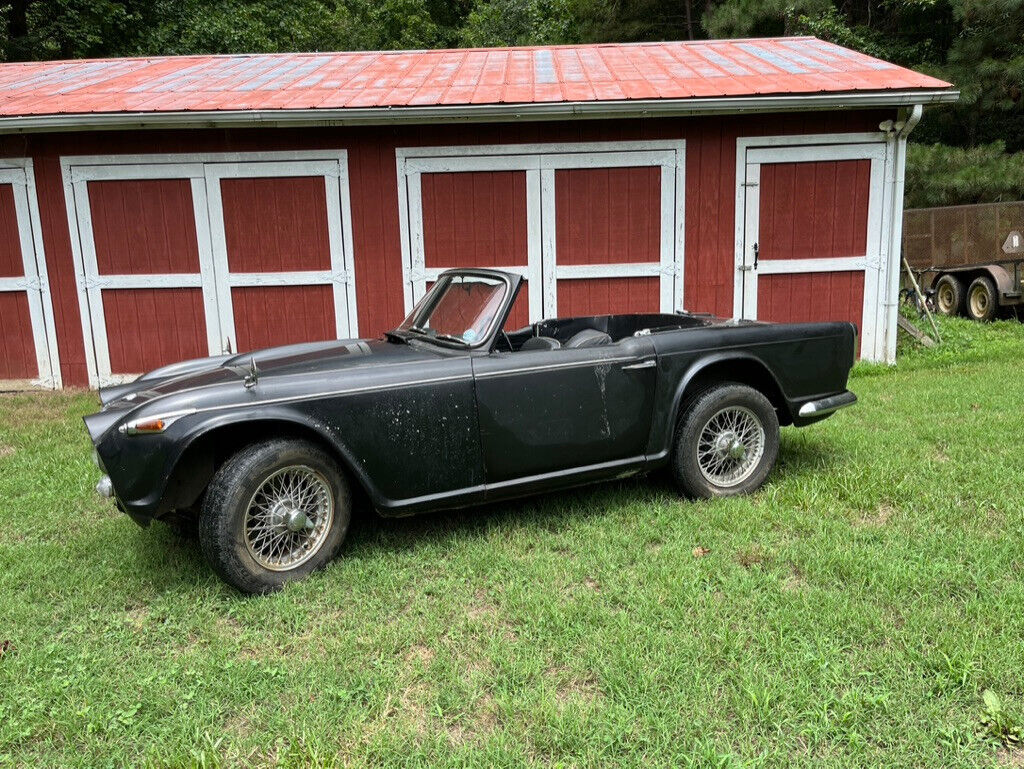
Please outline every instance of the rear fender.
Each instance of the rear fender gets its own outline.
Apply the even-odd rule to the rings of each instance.
[[[721,381],[749,382],[753,371],[763,383],[758,387],[778,410],[780,423],[787,424],[792,422],[792,415],[790,405],[778,380],[765,363],[755,355],[745,352],[730,351],[709,354],[692,364],[681,378],[675,388],[671,403],[671,410],[665,428],[664,438],[656,444],[656,452],[651,459],[657,460],[666,457],[671,450],[672,439],[686,399],[698,391],[692,388],[698,379],[712,367],[732,363],[741,369],[733,379],[724,373],[721,377],[715,376]]]

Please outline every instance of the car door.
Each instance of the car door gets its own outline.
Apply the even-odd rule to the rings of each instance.
[[[479,425],[486,483],[489,491],[494,484],[514,485],[517,480],[548,473],[600,471],[600,465],[642,461],[649,434],[658,364],[649,338],[632,337],[610,345],[588,348],[506,352],[495,352],[473,358]]]

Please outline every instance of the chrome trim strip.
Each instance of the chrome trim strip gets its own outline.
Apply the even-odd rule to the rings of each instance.
[[[633,364],[623,366],[621,370],[638,370],[651,368],[657,366],[657,359],[650,359]]]
[[[470,375],[456,375],[418,380],[407,382],[399,382],[338,390],[298,396],[293,396],[254,401],[246,403],[235,403],[218,406],[211,406],[195,409],[193,413],[201,413],[233,409],[265,406],[335,397],[353,394],[398,388],[402,388],[453,381],[470,381],[474,378]]]
[[[636,360],[633,356],[626,357],[606,358],[584,361],[574,361],[566,363],[549,364],[541,366],[523,367],[512,369],[480,372],[476,374],[476,378],[491,378],[503,376],[554,370],[588,367],[601,365],[618,363]],[[557,350],[544,352],[559,352]]]
[[[620,468],[630,469],[642,467],[647,461],[647,455],[638,455],[622,459],[609,461],[527,476],[523,476],[494,483],[485,484],[485,493],[490,491],[507,489],[526,484],[587,474],[587,473]]]

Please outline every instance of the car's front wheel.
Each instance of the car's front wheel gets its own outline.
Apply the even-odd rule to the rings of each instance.
[[[779,445],[779,423],[774,407],[764,395],[751,387],[736,383],[724,383],[704,390],[689,403],[678,424],[676,432],[671,467],[676,484],[685,495],[698,498],[709,498],[751,493],[762,485],[775,463]]]
[[[346,534],[351,516],[351,496],[346,479],[331,456],[318,446],[302,440],[279,439],[250,445],[238,452],[220,467],[207,490],[199,520],[199,538],[202,551],[212,567],[226,581],[245,593],[266,593],[280,588],[285,582],[302,578],[327,564],[338,552]]]

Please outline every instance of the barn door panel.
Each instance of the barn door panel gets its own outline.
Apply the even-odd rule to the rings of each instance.
[[[45,268],[37,251],[33,231],[27,172],[21,168],[0,168],[0,320],[0,380],[24,380],[47,387],[59,387],[59,369],[56,362],[56,350],[53,338],[53,321],[46,281]]]
[[[683,143],[616,142],[612,143],[439,148],[435,157],[426,150],[398,150],[407,285],[406,304],[410,310],[441,271],[451,267],[490,266],[522,273],[528,282],[510,318],[509,327],[555,315],[672,311],[682,308],[682,213]],[[524,294],[528,299],[528,312],[521,307]]]
[[[419,301],[440,272],[457,267],[491,267],[519,273],[527,279],[505,325],[509,328],[517,328],[542,317],[539,227],[539,172],[534,158],[477,156],[472,158],[411,160],[408,164],[406,182],[409,204],[411,263],[411,302]]]
[[[737,255],[738,316],[775,322],[849,321],[858,325],[861,346],[866,357],[876,356],[878,306],[882,281],[882,180],[886,148],[878,144],[857,145],[797,146],[747,149],[742,180],[744,206],[743,241]]]
[[[164,166],[85,167],[72,169],[72,183],[81,251],[84,290],[87,296],[94,356],[96,384],[103,386],[167,364],[220,352],[218,319],[206,214],[206,199],[202,168],[197,164],[175,164]]]
[[[353,273],[351,268],[350,223],[342,217],[342,194],[347,195],[347,181],[342,181],[343,168],[338,161],[281,162],[206,164],[205,171],[218,298],[221,344],[226,350],[241,351],[300,342],[344,338],[357,334]]]
[[[542,158],[542,188],[544,211],[544,313],[547,317],[634,312],[671,312],[681,307],[681,283],[676,284],[675,201],[676,152],[670,150],[609,153],[548,155]]]

